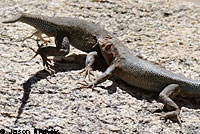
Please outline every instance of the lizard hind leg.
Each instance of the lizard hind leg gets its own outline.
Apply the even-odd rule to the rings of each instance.
[[[35,32],[29,36],[23,39],[22,42],[23,42],[28,39],[33,38],[31,37],[35,36],[44,42],[45,45],[46,43],[46,46],[49,42],[49,41],[44,39],[42,36],[43,33],[39,31],[37,31]],[[38,40],[39,39],[35,40],[38,41]]]
[[[180,89],[178,84],[171,84],[169,85],[163,89],[163,90],[159,95],[159,97],[162,102],[167,109],[171,111],[166,113],[165,113],[162,115],[160,116],[165,119],[171,118],[174,118],[178,123],[181,127],[182,126],[181,124],[181,120],[179,114],[180,114],[180,110],[176,103],[171,99],[175,98],[180,92]]]

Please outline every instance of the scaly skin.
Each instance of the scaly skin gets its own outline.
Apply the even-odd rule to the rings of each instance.
[[[146,90],[160,93],[159,97],[166,107],[171,111],[162,116],[166,118],[172,117],[176,117],[179,123],[180,123],[179,115],[180,109],[172,99],[178,94],[189,97],[200,97],[200,81],[187,79],[186,77],[172,73],[161,68],[146,61],[133,56],[122,43],[107,31],[96,25],[92,23],[87,22],[83,20],[72,18],[54,17],[50,17],[35,15],[26,14],[22,13],[12,20],[3,22],[4,23],[13,23],[17,21],[20,21],[31,25],[37,29],[36,35],[43,33],[50,37],[52,36],[55,37],[56,47],[43,47],[39,48],[38,52],[42,57],[51,56],[64,55],[68,54],[69,50],[69,44],[70,44],[79,49],[86,52],[91,52],[96,49],[98,51],[98,55],[102,53],[106,62],[109,66],[105,72],[101,75],[94,81],[86,87],[93,87],[102,82],[108,79],[110,76],[115,75],[130,85],[142,88]],[[93,64],[94,60],[93,56],[97,56],[95,53],[91,53],[87,58],[87,66],[85,71],[87,72],[87,70],[92,71],[88,69]]]
[[[40,47],[38,51],[37,49],[38,54],[42,55],[43,61],[44,66],[49,66],[47,58],[47,56],[64,56],[68,54],[69,52],[69,45],[71,45],[78,49],[88,53],[93,51],[97,51],[99,55],[100,54],[100,50],[98,47],[98,40],[101,38],[105,38],[103,37],[110,33],[109,32],[105,30],[98,25],[77,18],[63,17],[50,17],[46,16],[29,14],[25,13],[20,13],[16,15],[16,17],[10,20],[2,22],[3,23],[13,23],[19,21],[28,24],[32,26],[37,30],[35,33],[25,39],[30,38],[34,35],[35,35],[41,39],[41,40],[46,41],[42,38],[41,34],[45,34],[49,37],[55,37],[55,39],[56,47],[50,47],[46,48],[44,47]],[[66,40],[63,40],[65,36]],[[52,53],[55,52],[57,53]]]
[[[161,117],[167,118],[176,117],[177,121],[181,125],[180,119],[179,117],[180,109],[172,99],[179,94],[186,97],[200,97],[200,80],[192,80],[185,77],[181,75],[175,74],[169,71],[163,69],[158,66],[146,61],[136,57],[132,55],[122,43],[118,39],[114,38],[110,35],[109,35],[99,42],[102,53],[106,61],[109,66],[106,71],[95,80],[91,83],[84,87],[93,87],[98,84],[103,82],[113,75],[118,77],[129,85],[141,88],[149,91],[156,92],[160,93],[159,97],[164,104],[171,112],[166,113]]]

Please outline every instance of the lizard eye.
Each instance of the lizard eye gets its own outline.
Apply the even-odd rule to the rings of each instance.
[[[105,51],[109,51],[111,49],[112,45],[111,43],[110,43],[106,45],[104,49]]]

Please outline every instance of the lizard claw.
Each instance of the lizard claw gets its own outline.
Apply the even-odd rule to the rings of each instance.
[[[50,64],[52,64],[50,59],[47,58],[45,62],[45,66],[48,68],[52,68],[54,66]]]
[[[44,61],[43,62],[44,70],[51,74],[55,74],[56,72],[52,69],[53,65],[51,65],[51,60],[46,58],[42,60]]]
[[[39,38],[40,39],[45,43],[43,44],[49,45],[47,44],[51,42],[47,40],[46,40],[42,37],[42,33],[38,31],[35,32],[29,36],[23,39],[22,42],[25,42],[25,40],[30,39],[32,39],[38,41]],[[38,38],[36,39],[34,39],[31,37],[35,36]]]
[[[85,73],[84,76],[85,79],[88,75],[89,82],[90,80],[91,82],[91,76],[95,76],[92,72],[92,68],[88,66],[86,66],[84,70],[83,70],[78,74],[82,74]]]
[[[44,66],[44,70],[46,71],[50,74],[55,74],[56,72],[52,69],[49,67]]]
[[[81,82],[76,83],[83,86],[79,87],[79,89],[86,88],[90,88],[94,91],[100,92],[98,91],[100,90],[95,89],[95,85],[92,83],[89,84],[88,82],[84,81],[82,82]]]
[[[179,126],[182,128],[181,120],[179,115],[180,113],[180,111],[170,111],[172,112],[160,113],[156,113],[153,115],[160,116],[160,118],[165,120],[166,119],[170,119],[168,118],[173,119],[179,124]]]
[[[84,80],[83,82],[78,82],[77,84],[81,85],[80,89],[81,87],[81,89],[84,88],[91,88],[95,87],[91,84],[90,84]]]

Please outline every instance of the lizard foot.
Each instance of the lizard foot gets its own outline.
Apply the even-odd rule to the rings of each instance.
[[[48,67],[44,66],[44,70],[48,72],[50,74],[55,74],[56,73],[55,70],[51,69],[51,67]]]
[[[36,31],[32,34],[31,35],[23,39],[22,42],[24,42],[25,40],[27,40],[27,39],[34,39],[31,37],[36,36],[38,39],[36,39],[36,41],[38,41],[38,39],[41,39],[44,42],[44,44],[48,45],[48,43],[50,43],[50,41],[46,40],[42,37],[42,33],[40,31]],[[35,40],[35,39],[34,40]]]
[[[78,82],[77,84],[81,85],[80,89],[81,87],[81,89],[84,88],[94,88],[94,85],[90,84],[84,80],[83,82]]]
[[[92,68],[88,66],[86,66],[85,69],[78,73],[81,74],[85,73],[84,76],[85,79],[88,75],[89,82],[90,80],[91,82],[91,76],[95,76],[92,72]]]
[[[39,40],[37,39],[35,39],[27,37],[28,38],[26,38],[22,40],[21,40],[24,44],[25,40],[30,39],[37,41]],[[43,41],[43,45],[44,43],[47,47],[48,43],[50,43],[50,41],[48,40],[41,40]]]
[[[51,60],[46,58],[42,60],[44,61],[43,62],[44,70],[51,74],[55,74],[55,71],[51,68],[53,68],[53,65],[51,65]]]
[[[90,88],[94,91],[100,92],[98,91],[100,90],[95,89],[95,85],[92,83],[89,84],[88,82],[84,81],[83,82],[79,82],[76,84],[82,85],[78,88],[80,89],[85,88]]]
[[[175,110],[177,111],[173,111],[164,113],[157,113],[154,115],[160,116],[161,119],[166,119],[164,120],[168,119],[171,119],[177,122],[182,129],[182,126],[180,116],[180,110]]]

